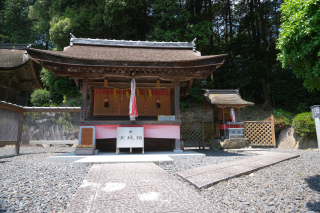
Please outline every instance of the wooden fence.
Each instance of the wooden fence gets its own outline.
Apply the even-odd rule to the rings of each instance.
[[[210,146],[210,139],[216,136],[214,130],[214,122],[204,122],[203,117],[201,121],[182,121],[181,126],[181,135],[184,142],[184,147],[201,147]],[[272,115],[271,117],[265,120],[261,121],[248,121],[244,122],[244,136],[248,139],[247,142],[252,146],[276,146],[275,138],[274,123],[274,119]]]
[[[11,145],[15,145],[15,153],[19,155],[22,135],[22,129],[23,113],[26,112],[80,112],[80,107],[24,107],[14,104],[8,103],[0,100],[0,146]]]
[[[181,135],[184,142],[184,146],[187,147],[202,147],[209,146],[211,145],[209,140],[213,138],[215,136],[214,133],[214,123],[212,122],[205,122],[203,117],[201,121],[182,121],[180,128],[181,128]]]
[[[272,116],[262,121],[248,121],[244,122],[244,134],[251,146],[276,146],[275,136],[274,125],[274,117]]]
[[[20,149],[19,142],[21,141],[22,127],[23,112],[23,108],[16,105],[8,104],[1,102],[0,103],[0,146],[11,145],[15,145],[15,153],[19,155]]]

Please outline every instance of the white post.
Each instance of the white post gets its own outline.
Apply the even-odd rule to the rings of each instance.
[[[318,149],[320,152],[320,118],[318,117],[316,118],[315,119],[316,131],[317,135]]]
[[[315,105],[311,107],[312,115],[312,116],[315,120],[316,132],[317,135],[318,149],[320,152],[320,105]]]

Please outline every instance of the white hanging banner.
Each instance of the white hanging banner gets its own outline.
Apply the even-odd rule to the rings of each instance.
[[[235,113],[233,108],[231,108],[230,112],[232,120],[232,122],[236,122]]]
[[[139,116],[138,115],[138,113],[136,105],[136,97],[135,93],[136,89],[136,83],[134,77],[131,82],[131,94],[130,99],[129,112],[130,120],[135,120],[135,117]]]

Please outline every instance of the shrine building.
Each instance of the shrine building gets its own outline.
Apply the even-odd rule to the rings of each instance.
[[[34,62],[30,58],[23,49],[30,45],[28,44],[6,43],[0,43],[0,101],[8,102],[22,106],[27,106],[28,99],[32,91],[36,89],[42,89],[43,87],[40,77],[39,65]]]
[[[196,50],[195,41],[191,42],[165,42],[143,41],[133,41],[81,38],[76,38],[71,33],[70,45],[62,51],[52,51],[26,48],[30,58],[44,68],[49,70],[56,76],[70,76],[74,79],[80,92],[82,92],[82,99],[80,121],[80,126],[95,126],[95,147],[102,151],[116,151],[117,127],[144,127],[144,150],[180,150],[180,111],[179,96],[184,96],[188,94],[192,86],[193,79],[204,79],[224,63],[227,54],[203,56]],[[138,116],[135,121],[130,121],[129,115],[130,89],[130,82],[134,77],[136,84],[136,101]]]

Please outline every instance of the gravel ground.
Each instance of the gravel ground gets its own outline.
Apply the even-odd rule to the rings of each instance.
[[[320,212],[320,152],[317,150],[272,149],[271,151],[277,152],[298,153],[300,157],[271,166],[257,171],[253,173],[219,183],[209,188],[199,191],[179,177],[174,173],[181,170],[213,164],[220,162],[239,159],[245,156],[236,157],[221,151],[204,150],[208,157],[193,159],[195,158],[180,159],[175,161],[173,165],[161,165],[161,167],[191,188],[225,212]]]
[[[193,158],[175,159],[174,164],[168,165],[159,165],[161,167],[221,209],[226,212],[320,212],[320,152],[316,150],[302,150],[272,149],[272,151],[281,152],[298,153],[301,157],[280,163],[244,176],[222,182],[202,191],[196,189],[179,177],[175,173],[182,170],[205,166],[223,162],[246,158],[254,154],[237,154],[211,150],[202,150],[198,151],[207,154],[204,158]],[[73,152],[74,148],[59,146],[49,148],[33,147],[21,147],[21,155],[14,157],[14,147],[0,147],[0,212],[61,212],[65,209],[90,168],[72,168],[71,163],[55,162],[46,162],[46,157],[67,152]]]
[[[46,162],[46,157],[56,155],[67,152],[72,152],[75,148],[60,146],[49,147],[51,148],[33,147],[21,147],[21,155],[17,156],[13,155],[14,151],[14,147],[0,147],[0,212],[61,212],[66,209],[68,204],[90,168],[72,168],[71,163],[57,162]]]

